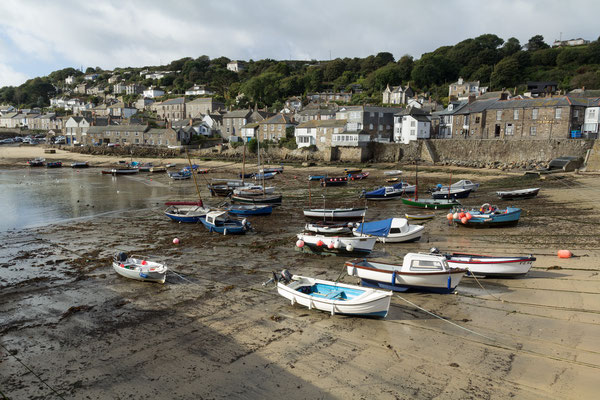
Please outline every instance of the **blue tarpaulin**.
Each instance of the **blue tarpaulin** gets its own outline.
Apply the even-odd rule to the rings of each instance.
[[[363,223],[358,225],[355,232],[377,236],[386,237],[389,233],[393,218],[383,220]]]

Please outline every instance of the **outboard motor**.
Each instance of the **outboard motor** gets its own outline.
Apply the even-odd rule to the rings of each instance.
[[[282,281],[287,284],[287,283],[291,282],[292,278],[292,274],[286,269],[285,269],[281,271],[280,276],[280,281]]]
[[[439,249],[435,247],[433,247],[428,251],[432,254],[439,254]]]
[[[127,260],[128,256],[127,255],[125,252],[119,252],[117,255],[117,261],[122,262],[128,261]]]

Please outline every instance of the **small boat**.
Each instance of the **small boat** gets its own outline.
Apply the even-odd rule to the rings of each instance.
[[[294,275],[281,282],[277,281],[277,290],[281,296],[290,300],[292,305],[297,303],[308,308],[328,312],[332,315],[339,314],[358,316],[379,317],[384,318],[388,313],[391,300],[392,292],[359,287],[358,286]],[[283,274],[289,274],[286,269]]]
[[[253,185],[249,186],[246,186],[233,189],[233,194],[247,196],[259,196],[265,194],[271,194],[275,191],[275,187],[265,187],[264,190],[262,185]]]
[[[178,172],[168,172],[168,175],[171,179],[176,180],[183,180],[190,179],[192,175],[189,169],[183,169]]]
[[[384,176],[390,176],[401,175],[403,171],[399,170],[388,170],[383,172]]]
[[[71,163],[71,167],[74,168],[87,168],[89,167],[89,163],[87,161],[85,162],[75,162]]]
[[[327,178],[327,175],[309,175],[308,180],[311,181],[319,181],[325,178]]]
[[[163,204],[169,206],[176,205],[180,205],[199,206],[203,206],[203,202],[201,200],[191,201],[184,200],[182,201],[168,201]]]
[[[254,177],[255,173],[254,172],[250,172],[252,173],[239,174],[240,179],[248,179]]]
[[[399,198],[405,194],[414,193],[416,189],[414,185],[410,185],[405,182],[400,182],[391,186],[385,186],[381,187],[369,192],[363,191],[359,197],[365,198],[368,200],[378,201],[381,200],[390,200]]]
[[[54,161],[56,162],[47,162],[46,167],[49,168],[62,168],[62,162],[58,161]]]
[[[210,172],[210,169],[206,168],[199,168],[196,170],[197,174],[206,174]]]
[[[221,197],[226,197],[232,194],[234,189],[242,187],[249,186],[243,179],[227,179],[213,178],[207,186],[212,196]]]
[[[536,259],[533,255],[525,256],[500,256],[480,255],[461,253],[444,254],[448,263],[451,267],[464,268],[468,270],[470,274],[477,276],[494,277],[513,277],[522,276],[528,273]]]
[[[362,286],[372,287],[402,292],[412,290],[442,293],[452,293],[468,270],[461,268],[453,268],[449,266],[444,256],[437,254],[407,253],[404,257],[402,265],[397,264],[361,259],[350,260],[345,263],[349,276],[356,276],[360,278]]]
[[[130,258],[126,253],[120,252],[113,257],[113,268],[119,275],[136,280],[153,282],[164,283],[166,278],[167,265],[151,261],[147,261],[145,257],[133,255]]]
[[[264,180],[273,179],[277,173],[278,172],[266,172],[264,173],[259,173],[255,174],[253,178],[256,180]]]
[[[320,182],[321,186],[325,187],[326,186],[342,186],[347,184],[348,182],[348,178],[349,177],[346,176],[342,177],[328,177],[322,178]]]
[[[138,163],[137,166],[139,172],[151,172],[149,171],[153,168],[153,164],[151,163],[142,163],[144,164]]]
[[[172,168],[176,167],[176,164],[174,163],[168,163],[164,166],[167,168]]]
[[[350,180],[360,180],[365,179],[369,176],[369,172],[360,172],[362,173],[350,174],[348,176]]]
[[[227,211],[231,214],[238,215],[249,216],[270,215],[273,210],[273,205],[249,204],[235,204],[225,207]]]
[[[351,233],[352,231],[353,224],[345,223],[339,223],[327,221],[319,221],[305,224],[305,231],[323,234],[334,235],[344,234]]]
[[[246,219],[240,220],[235,219],[229,215],[227,211],[212,211],[207,213],[205,218],[201,218],[200,221],[210,232],[222,233],[223,235],[232,234],[243,234],[250,229],[250,224]]]
[[[205,208],[201,206],[195,205],[172,205],[164,211],[165,215],[174,221],[181,223],[198,223],[200,219],[205,217],[210,210],[209,208]]]
[[[469,227],[491,227],[512,226],[517,225],[522,211],[520,208],[508,207],[504,209],[500,209],[495,206],[486,203],[477,210],[474,209],[466,211],[465,210],[455,211],[452,216],[453,223]]]
[[[451,188],[450,190],[446,189],[435,191],[431,193],[432,199],[458,199],[467,198],[471,192],[471,188],[463,189],[459,189]]]
[[[269,204],[273,206],[277,206],[282,204],[282,194],[248,195],[239,195],[233,194],[231,196],[231,200],[236,203],[255,204]]]
[[[367,208],[340,208],[304,209],[303,212],[305,217],[310,218],[315,218],[331,220],[354,220],[363,218],[366,213]]]
[[[344,173],[346,176],[354,174],[358,174],[362,172],[362,169],[358,168],[345,168],[344,171]]]
[[[435,217],[435,213],[405,213],[405,217],[409,220],[419,221],[423,221],[432,219]]]
[[[438,184],[436,187],[437,192],[438,191],[448,191],[448,188],[453,189],[469,189],[473,192],[477,191],[480,185],[479,183],[475,183],[469,180],[461,180],[451,185],[449,185],[451,186]]]
[[[366,235],[375,236],[378,241],[385,243],[409,242],[418,240],[421,238],[424,228],[422,225],[410,225],[407,219],[403,218],[387,218],[389,219],[362,223],[358,224],[353,230],[353,234],[356,236],[362,236]]]
[[[282,174],[284,170],[284,167],[282,166],[278,166],[280,167],[267,167],[260,170],[259,171],[259,172],[266,173],[270,173],[274,172],[278,174]]]
[[[136,168],[131,168],[127,167],[129,168],[114,168],[110,170],[110,173],[115,176],[118,175],[129,175],[138,173],[138,169]]]
[[[368,255],[373,249],[377,238],[372,236],[365,237],[347,236],[326,236],[321,234],[301,233],[297,235],[298,240],[295,245],[302,250],[306,247],[316,253],[331,253],[345,256],[354,254],[359,255]]]
[[[30,167],[41,167],[45,165],[45,159],[37,157],[37,158],[30,160],[27,162]]]
[[[399,181],[401,179],[398,177],[393,177],[395,178],[390,178],[386,179],[386,182],[390,183],[394,183]]]
[[[158,166],[154,167],[151,167],[149,171],[151,173],[163,173],[167,171],[167,167],[163,166]]]
[[[509,191],[497,191],[497,195],[500,199],[505,200],[526,199],[536,197],[539,192],[540,188],[527,188],[529,189],[524,189]]]
[[[401,201],[406,205],[414,207],[429,209],[450,209],[461,205],[457,200],[449,199],[422,199],[402,198]]]

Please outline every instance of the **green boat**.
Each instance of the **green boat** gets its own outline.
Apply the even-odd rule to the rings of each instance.
[[[429,209],[450,209],[454,207],[461,206],[461,203],[455,200],[441,199],[410,199],[402,198],[401,201],[406,205],[414,207]]]

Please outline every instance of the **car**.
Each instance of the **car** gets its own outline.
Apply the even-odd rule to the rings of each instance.
[[[62,139],[57,138],[54,143],[57,144],[66,144],[66,140],[64,138]]]
[[[10,138],[6,138],[8,139],[4,139],[0,140],[0,144],[7,144],[14,143],[14,140]]]
[[[107,146],[110,147],[117,147],[121,145],[117,143],[116,143],[108,143]]]

